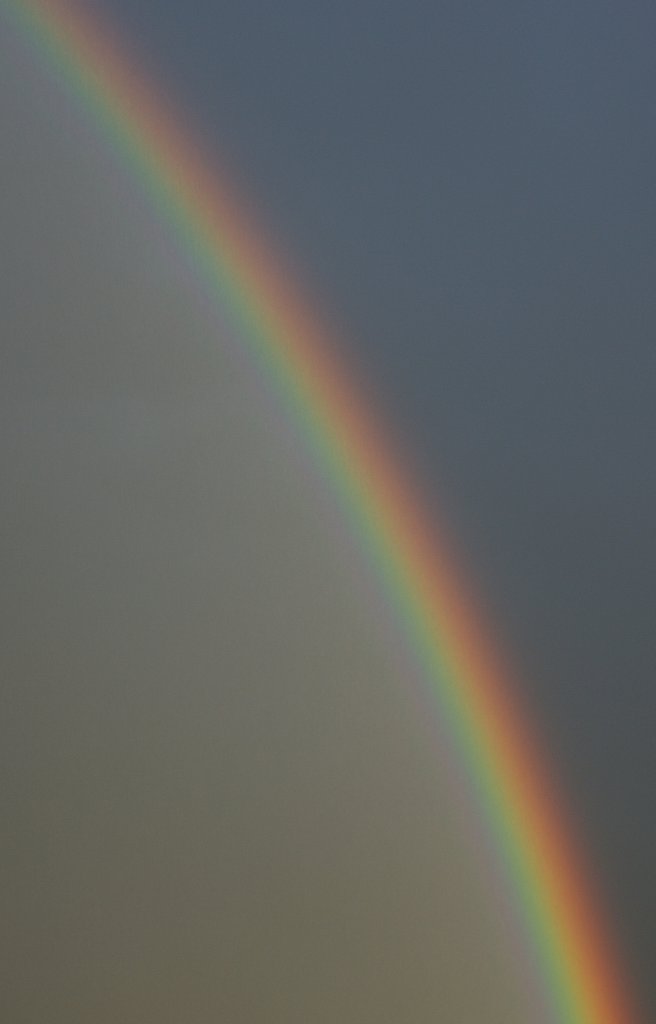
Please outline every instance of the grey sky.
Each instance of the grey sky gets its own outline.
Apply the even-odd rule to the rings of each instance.
[[[138,49],[182,105],[204,142],[231,160],[328,315],[335,318],[363,366],[363,374],[411,450],[424,480],[447,516],[500,632],[517,662],[571,802],[602,875],[617,929],[656,1014],[653,974],[656,910],[653,867],[656,833],[652,793],[656,767],[654,720],[656,497],[653,455],[656,434],[654,273],[656,150],[654,122],[656,12],[650,3],[526,0],[382,3],[371,0],[248,2],[223,6],[204,0],[182,6],[168,0],[105,0],[99,6],[118,17]]]
[[[321,1022],[548,1021],[514,942],[510,914],[491,860],[477,849],[480,823],[472,817],[439,723],[425,712],[413,664],[321,479],[274,403],[241,355],[227,324],[192,282],[188,267],[112,154],[3,25],[0,34],[0,173],[2,356],[0,423],[3,528],[2,757],[2,1018],[27,1022]]]

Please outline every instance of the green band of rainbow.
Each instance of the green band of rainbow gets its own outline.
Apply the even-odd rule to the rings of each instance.
[[[561,807],[555,802],[535,741],[511,696],[507,679],[464,590],[447,545],[425,513],[391,453],[392,447],[335,356],[335,348],[310,314],[226,182],[208,169],[160,96],[149,87],[105,25],[72,0],[1,0],[2,4],[87,107],[142,182],[236,322],[254,358],[295,417],[386,584],[389,595],[430,682],[438,709],[456,740],[516,896],[528,942],[533,944],[556,1019],[569,1024],[632,1024],[637,1020],[618,970]]]

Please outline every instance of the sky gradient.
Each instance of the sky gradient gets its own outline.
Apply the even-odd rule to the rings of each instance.
[[[183,11],[173,2],[105,0],[99,7],[115,16],[180,103],[206,145],[231,161],[291,259],[362,363],[362,376],[387,411],[463,550],[500,633],[517,662],[576,812],[589,834],[618,927],[656,1010],[652,971],[656,902],[651,868],[656,839],[651,793],[656,767],[653,684],[656,487],[652,452],[656,435],[654,270],[656,142],[650,99],[656,90],[652,45],[656,16],[650,4],[572,2],[373,3],[245,3],[225,11],[202,1]]]
[[[146,4],[134,29],[193,110],[211,145],[224,130],[227,147],[287,242],[291,254],[331,302],[334,315],[347,324],[368,379],[375,382],[429,482],[448,511],[502,629],[527,669],[526,676],[575,806],[580,806],[616,912],[639,962],[650,927],[648,878],[633,869],[650,863],[654,825],[648,813],[650,677],[649,532],[650,522],[650,340],[646,282],[648,220],[643,217],[645,192],[608,187],[648,164],[649,135],[617,151],[612,145],[634,96],[627,88],[614,98],[620,110],[587,138],[571,131],[556,152],[573,178],[573,150],[589,172],[599,145],[616,159],[577,190],[567,173],[551,181],[546,111],[527,140],[524,133],[535,109],[517,89],[523,49],[500,28],[487,94],[483,88],[492,27],[479,11],[470,23],[452,17],[444,34],[457,55],[470,54],[469,70],[443,111],[469,129],[438,154],[436,133],[406,148],[400,112],[385,104],[391,56],[400,59],[412,85],[420,74],[420,35],[427,38],[425,63],[458,81],[463,62],[435,59],[435,14],[425,24],[397,14],[369,38],[366,20],[345,24],[337,13],[310,21],[290,6],[273,27],[259,11],[220,25],[200,6],[196,23],[196,82],[182,31],[175,61],[165,33],[182,29],[173,16],[148,26]],[[126,244],[112,210],[117,202],[153,236],[135,201],[112,185],[104,200],[90,180],[108,178],[97,167],[81,174],[76,218],[51,188],[68,185],[78,148],[66,146],[61,165],[42,154],[23,114],[11,114],[12,88],[6,89],[5,118],[25,147],[7,146],[7,178],[33,215],[19,222],[20,206],[12,199],[5,214],[20,240],[9,249],[22,273],[11,285],[5,306],[37,347],[40,312],[20,294],[32,296],[36,279],[46,291],[48,316],[58,307],[66,345],[84,344],[62,361],[44,341],[31,358],[19,344],[8,355],[28,390],[45,388],[47,398],[15,412],[56,446],[58,416],[67,420],[69,447],[86,433],[103,444],[117,432],[133,455],[134,438],[145,432],[145,451],[151,460],[170,410],[154,413],[142,395],[107,396],[107,381],[121,381],[116,366],[89,346],[88,317],[98,316],[98,290],[64,303],[67,284],[93,274],[94,235]],[[147,284],[158,294],[159,335],[168,334],[172,313],[161,310],[162,278],[180,273],[162,257],[166,270],[150,267],[116,278],[122,255],[95,271],[100,289],[110,277],[117,292],[106,309],[127,311],[113,331],[125,339],[130,373],[136,326]],[[190,451],[197,451],[206,411],[190,414],[187,395],[169,438],[191,430]],[[607,10],[603,71],[626,35],[640,54],[638,25],[621,35]],[[578,23],[568,15],[538,39],[553,59]],[[67,394],[72,366],[94,398],[63,412],[57,381]],[[595,118],[570,84],[567,108],[579,130]],[[198,60],[213,25],[228,42],[233,61],[214,44],[215,63]],[[343,94],[327,72],[326,49],[350,71]],[[512,164],[519,179],[513,197],[525,193],[517,211],[499,185]],[[172,394],[194,374],[173,357],[177,370],[163,369]],[[561,132],[560,77],[542,84],[554,103],[553,117]],[[371,43],[366,62],[345,59],[353,37]],[[427,77],[416,125],[436,106]],[[440,213],[444,267],[433,259],[439,241],[430,224]],[[510,126],[488,116],[512,96]],[[250,45],[250,63],[236,60],[238,40]],[[412,230],[410,246],[395,229],[406,218]],[[106,220],[96,224],[87,215],[105,202]],[[597,95],[586,80],[589,92],[607,114],[607,91]],[[407,110],[417,98],[410,88],[398,102]],[[50,236],[60,258],[47,257],[44,243]],[[441,165],[440,190],[425,187]],[[485,162],[475,159],[475,144],[487,143]],[[92,143],[89,135],[78,139],[80,159]],[[87,478],[79,515],[94,492]],[[303,114],[312,108],[317,124],[313,135]],[[140,537],[134,523],[124,520],[125,536]],[[170,299],[171,309],[185,300],[180,286]],[[422,286],[433,305],[416,305]],[[219,117],[226,97],[235,117]],[[262,104],[258,118],[248,106],[255,96]],[[324,53],[314,79],[308,65]],[[46,446],[44,467],[58,456]],[[331,230],[316,230],[322,215]],[[527,176],[536,194],[526,198]],[[53,505],[38,493],[36,505]],[[640,62],[631,62],[639,84]]]

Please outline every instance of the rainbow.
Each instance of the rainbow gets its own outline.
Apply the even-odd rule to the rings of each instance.
[[[632,1024],[638,1019],[622,978],[563,807],[555,798],[537,743],[513,694],[509,679],[474,609],[445,538],[428,517],[379,423],[359,393],[330,341],[263,240],[233,188],[204,161],[159,93],[150,86],[107,25],[73,0],[0,0],[0,6],[28,37],[109,136],[233,318],[258,365],[292,415],[335,490],[351,524],[369,554],[431,686],[438,711],[456,741],[518,907],[523,940],[535,955],[556,1021],[572,1024]]]

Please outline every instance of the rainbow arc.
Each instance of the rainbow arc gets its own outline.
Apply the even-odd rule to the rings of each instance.
[[[80,3],[69,0],[0,0],[0,5],[21,28],[116,147],[186,248],[223,307],[229,310],[252,357],[294,419],[332,485],[353,528],[378,571],[401,623],[421,663],[434,698],[435,711],[447,724],[466,767],[517,905],[519,926],[535,954],[556,1021],[571,1024],[636,1024],[636,1017],[565,811],[551,787],[543,757],[513,694],[512,684],[468,595],[468,589],[447,542],[394,457],[393,446],[336,353],[336,349],[263,238],[233,187],[204,161],[161,95],[142,75],[112,31]]]

